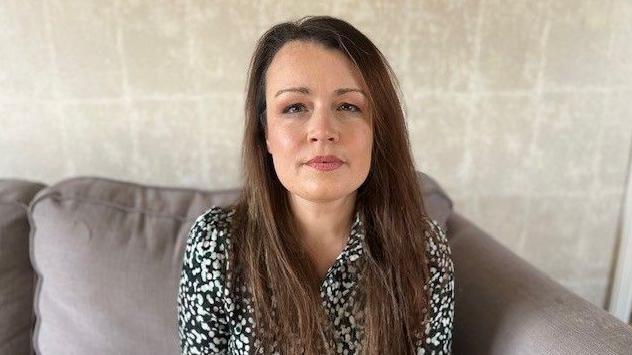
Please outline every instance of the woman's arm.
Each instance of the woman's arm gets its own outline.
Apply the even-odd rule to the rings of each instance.
[[[190,231],[187,240],[184,255],[178,295],[178,329],[182,354],[223,354],[227,352],[229,335],[228,326],[224,305],[225,259],[224,247],[219,248],[225,243],[225,233],[219,233],[216,222],[220,215],[218,210],[214,208],[197,218]]]
[[[452,337],[453,329],[455,292],[454,269],[451,252],[445,232],[435,220],[429,220],[432,232],[427,241],[429,245],[429,258],[430,278],[427,284],[429,298],[429,311],[430,319],[425,328],[425,333],[417,350],[416,354],[451,354],[453,341]]]

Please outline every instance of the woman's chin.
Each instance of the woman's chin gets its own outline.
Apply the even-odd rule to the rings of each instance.
[[[302,199],[307,200],[313,202],[327,202],[339,200],[343,198],[347,197],[354,191],[348,191],[345,189],[342,190],[338,189],[332,189],[330,185],[329,187],[307,189],[298,194]]]

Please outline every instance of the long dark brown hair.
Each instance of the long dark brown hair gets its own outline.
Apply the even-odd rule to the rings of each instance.
[[[423,235],[433,232],[423,219],[427,217],[411,152],[398,81],[384,55],[364,34],[343,20],[327,16],[308,16],[292,22],[280,23],[267,30],[258,41],[250,63],[246,90],[245,111],[245,127],[242,152],[244,185],[238,200],[234,203],[232,265],[239,265],[239,282],[232,283],[236,288],[246,285],[253,302],[257,337],[269,352],[273,344],[283,354],[320,354],[332,351],[328,346],[332,334],[323,311],[319,291],[319,277],[309,257],[299,244],[296,222],[290,209],[288,193],[276,175],[272,159],[266,148],[266,121],[265,74],[274,56],[282,46],[290,41],[309,41],[343,52],[360,72],[368,90],[374,133],[371,166],[367,178],[358,189],[355,207],[361,214],[365,231],[364,246],[365,250],[361,269],[359,305],[364,311],[362,352],[366,354],[412,354],[425,325],[428,305],[427,293],[424,288],[429,276],[425,251],[426,243]]]

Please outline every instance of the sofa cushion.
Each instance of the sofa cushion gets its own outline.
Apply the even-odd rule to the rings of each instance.
[[[33,340],[36,351],[43,354],[178,354],[176,307],[177,285],[185,239],[192,222],[210,205],[227,203],[234,194],[142,185],[100,178],[79,177],[60,182],[42,191],[34,199],[31,209],[34,225],[31,236],[33,265],[38,277],[35,293],[35,305],[36,324]]]
[[[0,179],[0,324],[0,354],[30,354],[32,350],[31,343],[31,336],[33,324],[33,286],[34,276],[29,257],[29,236],[28,205],[35,194],[46,186],[44,184],[14,179]]]
[[[188,233],[195,219],[213,205],[226,205],[238,197],[238,190],[207,191],[142,185],[109,179],[90,177],[79,177],[60,182],[40,192],[34,199],[31,210],[34,227],[31,234],[33,266],[38,276],[35,294],[36,327],[33,338],[35,349],[41,354],[110,354],[179,354],[177,328],[177,294],[183,251]],[[423,195],[433,196],[427,207],[436,216],[448,216],[445,208],[452,205],[439,197],[442,191],[435,182],[427,182]],[[425,175],[418,175],[421,180],[430,179]]]
[[[429,216],[439,223],[439,224],[445,231],[447,226],[447,221],[452,212],[454,207],[453,202],[451,199],[441,186],[430,176],[417,170],[417,182],[421,185],[422,189],[423,202],[427,213]]]

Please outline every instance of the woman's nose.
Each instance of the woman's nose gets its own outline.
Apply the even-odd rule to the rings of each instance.
[[[308,134],[310,142],[322,141],[337,142],[339,138],[339,131],[335,124],[335,115],[328,110],[322,109],[316,109],[311,119],[310,129]]]

